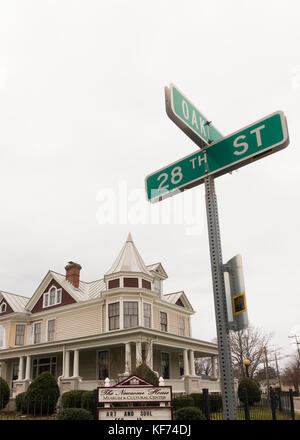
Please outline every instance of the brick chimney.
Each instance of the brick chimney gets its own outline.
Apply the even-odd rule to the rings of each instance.
[[[81,266],[78,264],[71,261],[70,261],[65,268],[66,272],[66,280],[70,282],[75,288],[78,288],[79,286],[80,274]]]

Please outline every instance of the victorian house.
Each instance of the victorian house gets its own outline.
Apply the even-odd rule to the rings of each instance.
[[[167,275],[161,263],[146,266],[129,234],[127,240],[114,263],[101,279],[87,283],[80,279],[81,266],[73,261],[67,264],[65,274],[49,271],[31,298],[0,291],[0,365],[1,376],[10,384],[12,397],[26,390],[31,381],[44,371],[50,371],[57,380],[62,393],[74,389],[92,390],[104,383],[105,378],[109,377],[113,385],[129,375],[144,360],[158,375],[164,377],[166,385],[172,385],[173,393],[188,393],[201,391],[204,387],[212,391],[220,391],[220,383],[216,359],[218,354],[216,344],[192,338],[191,317],[195,312],[184,291],[163,294],[163,285]],[[212,376],[204,378],[195,374],[195,358],[212,357]]]

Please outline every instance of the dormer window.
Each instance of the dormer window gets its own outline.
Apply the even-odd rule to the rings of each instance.
[[[161,280],[160,280],[156,278],[154,280],[154,291],[158,293],[159,295],[161,292]]]
[[[7,304],[6,303],[2,303],[0,309],[0,313],[5,313],[7,309]]]
[[[44,293],[44,298],[43,296],[44,301],[43,306],[44,308],[47,307],[53,306],[61,303],[62,299],[62,289],[58,289],[54,286],[52,286],[49,290],[48,292]]]

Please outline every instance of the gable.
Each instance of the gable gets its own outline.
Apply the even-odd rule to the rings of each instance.
[[[14,311],[9,304],[5,298],[2,298],[1,302],[0,300],[0,311],[3,304],[6,304],[6,311],[1,313],[0,314],[0,319],[3,316],[8,315],[6,314],[14,313]]]
[[[160,278],[164,279],[168,278],[168,276],[163,267],[161,263],[158,263],[147,266],[147,267],[154,276],[156,275]]]
[[[31,311],[31,313],[36,313],[49,310],[60,307],[75,303],[77,303],[76,302],[72,296],[63,288],[61,286],[56,280],[52,279],[44,290],[40,297],[34,306]],[[43,307],[44,297],[44,293],[50,292],[49,291],[52,286],[56,287],[57,289],[61,289],[61,301],[59,304],[55,304],[47,307]]]
[[[180,297],[176,302],[175,304],[181,306],[181,307],[185,307],[185,306],[181,300]]]

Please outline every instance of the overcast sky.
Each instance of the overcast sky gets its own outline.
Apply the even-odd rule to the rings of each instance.
[[[252,324],[274,333],[273,342],[287,354],[295,351],[287,336],[300,331],[299,252],[299,186],[300,100],[299,1],[258,0],[212,1],[174,0],[154,1],[0,0],[0,152],[1,156],[0,189],[0,290],[31,296],[49,269],[63,273],[67,261],[74,260],[82,265],[81,278],[86,281],[102,278],[112,264],[130,231],[146,265],[161,261],[169,276],[165,286],[165,293],[184,290],[197,313],[192,317],[193,337],[211,341],[216,335],[214,308],[203,185],[154,206],[146,202],[144,184],[146,175],[199,149],[165,114],[164,86],[174,83],[214,124],[224,136],[277,110],[285,111],[288,123],[291,145],[281,151],[216,180],[224,263],[240,252],[243,260],[249,319]]]

